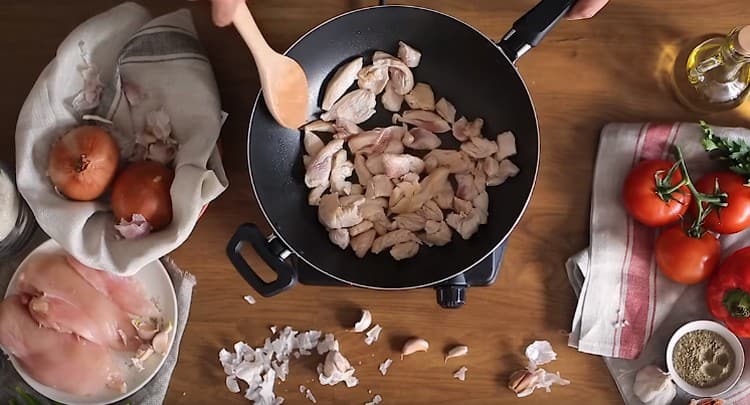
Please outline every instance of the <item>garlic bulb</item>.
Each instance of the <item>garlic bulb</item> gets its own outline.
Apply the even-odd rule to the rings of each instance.
[[[664,372],[656,366],[650,365],[639,370],[635,377],[633,388],[633,392],[641,401],[647,405],[666,405],[670,404],[677,394],[675,385],[668,373]]]

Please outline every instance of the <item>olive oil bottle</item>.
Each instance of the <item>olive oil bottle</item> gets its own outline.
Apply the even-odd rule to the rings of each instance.
[[[741,104],[750,91],[750,25],[735,28],[727,36],[719,35],[710,37],[693,48],[681,54],[676,60],[673,75],[675,90],[680,101],[690,109],[700,112],[715,112],[727,110],[734,108]]]

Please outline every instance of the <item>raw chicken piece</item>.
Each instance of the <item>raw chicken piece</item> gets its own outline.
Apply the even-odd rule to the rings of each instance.
[[[31,257],[18,279],[18,292],[30,297],[29,310],[32,317],[41,325],[61,332],[72,333],[92,342],[118,350],[130,349],[135,350],[139,344],[135,328],[131,324],[131,316],[117,305],[107,296],[99,292],[74,270],[63,254],[42,254]]]
[[[474,181],[474,176],[470,174],[456,174],[455,177],[457,185],[455,195],[460,198],[466,200],[472,200],[479,194],[480,190],[477,190],[476,185]]]
[[[321,198],[318,211],[318,218],[321,223],[330,229],[348,228],[362,222],[363,218],[360,214],[360,205],[364,203],[365,199],[361,198],[357,204],[346,206],[342,206],[340,202],[337,194],[326,194]]]
[[[401,130],[396,130],[394,129],[390,139],[383,152],[391,154],[400,154],[404,152],[404,147],[402,141],[404,135],[407,131],[406,125],[402,125]]]
[[[334,121],[342,118],[357,124],[361,123],[365,121],[375,114],[375,108],[376,100],[374,92],[364,89],[357,89],[343,96],[332,106],[330,110],[321,115],[321,119],[325,121]]]
[[[339,197],[339,201],[342,207],[344,207],[356,205],[363,205],[366,200],[364,196],[362,195],[350,195],[348,196],[341,196]]]
[[[390,77],[389,82],[395,92],[400,95],[405,95],[411,91],[415,84],[413,74],[407,65],[397,59],[387,59],[389,67],[388,73]]]
[[[520,171],[520,170],[514,163],[507,159],[505,159],[499,162],[499,171],[497,175],[494,179],[493,183],[501,184],[511,177],[515,177]]]
[[[374,228],[378,235],[383,235],[387,233],[392,230],[396,230],[395,224],[389,220],[384,211],[381,210],[374,215],[371,219]]]
[[[100,270],[94,269],[83,264],[71,256],[66,257],[68,262],[79,275],[98,291],[107,296],[117,305],[123,310],[130,314],[144,318],[151,317],[158,317],[161,313],[152,300],[148,298],[142,284],[138,280],[133,277],[122,277]]]
[[[303,142],[306,153],[310,156],[314,157],[322,150],[325,145],[318,135],[310,131],[305,130],[304,135]]]
[[[350,235],[348,230],[344,229],[334,229],[329,231],[329,238],[331,242],[339,247],[344,250],[349,246],[350,240]]]
[[[466,153],[470,157],[477,160],[492,156],[497,152],[498,146],[496,142],[479,136],[470,137],[467,142],[462,143],[460,149]]]
[[[407,154],[383,154],[383,163],[385,171],[385,175],[390,178],[398,178],[410,172],[420,174],[424,169],[424,162],[418,157]]]
[[[351,189],[350,195],[363,195],[365,191],[365,189],[363,185],[359,184],[352,184]]]
[[[322,196],[328,188],[328,185],[324,185],[313,188],[308,195],[308,204],[312,206],[318,206],[320,202]]]
[[[347,160],[347,151],[342,149],[337,152],[333,157],[330,179],[330,186],[332,192],[346,195],[350,195],[352,183],[345,180],[352,175],[354,167],[352,163]]]
[[[404,198],[391,208],[392,213],[401,214],[410,212],[414,212],[420,208],[423,204],[432,199],[443,186],[443,185],[447,180],[449,172],[446,168],[438,168],[422,180],[419,185],[419,190],[412,198]]]
[[[388,206],[391,210],[398,205],[402,200],[406,199],[405,203],[413,198],[415,194],[417,194],[419,190],[419,184],[414,182],[409,181],[405,181],[399,183],[393,190],[390,196]]]
[[[453,204],[453,208],[455,212],[461,215],[467,215],[474,209],[472,202],[461,199],[457,197],[454,197]]]
[[[373,228],[373,224],[371,221],[365,220],[360,223],[350,228],[349,229],[349,236],[354,237],[369,230]]]
[[[495,156],[495,160],[501,161],[517,153],[515,138],[513,133],[509,131],[501,133],[497,136],[496,141],[498,146],[498,150]]]
[[[482,160],[482,169],[486,176],[487,180],[486,185],[489,186],[494,186],[498,185],[503,182],[499,176],[500,172],[499,162],[493,157],[489,157]]]
[[[480,224],[486,224],[488,219],[489,196],[486,191],[482,191],[473,199],[472,203],[476,212],[479,217]]]
[[[420,178],[419,174],[412,172],[410,172],[405,174],[400,178],[401,182],[408,182],[415,183],[415,184],[419,183]]]
[[[481,161],[479,161],[474,168],[471,173],[474,178],[474,185],[476,190],[478,194],[486,190],[487,177],[483,169],[483,165]]]
[[[333,155],[343,148],[344,141],[339,139],[334,139],[324,146],[309,164],[306,170],[305,179],[305,183],[308,188],[314,188],[323,185],[328,185],[329,183],[332,160]]]
[[[450,213],[446,218],[447,224],[457,231],[463,239],[468,240],[473,234],[477,232],[480,224],[480,217],[476,211],[472,211],[469,215],[461,215],[454,213]]]
[[[470,122],[464,117],[462,117],[453,124],[453,131],[452,131],[454,138],[462,142],[464,142],[473,137],[480,136],[484,121],[482,118],[476,118],[474,121]]]
[[[74,395],[91,396],[100,394],[108,388],[119,391],[126,388],[122,372],[113,358],[111,349],[76,337],[70,334],[59,333],[49,328],[41,327],[30,315],[23,298],[14,295],[5,299],[0,305],[0,345],[5,353],[16,357],[25,372],[42,384]]]
[[[394,219],[397,228],[401,229],[405,229],[413,232],[417,232],[424,229],[425,223],[425,219],[417,213],[407,213],[405,214],[397,215]]]
[[[409,93],[404,96],[404,99],[412,110],[418,110],[435,111],[435,100],[434,93],[431,87],[424,83],[417,83],[413,89]]]
[[[366,158],[360,154],[356,154],[354,161],[354,169],[358,178],[359,184],[366,186],[369,182],[372,177],[372,175],[366,165]]]
[[[438,192],[436,195],[434,200],[438,206],[442,209],[451,209],[453,204],[454,192],[453,188],[450,182],[446,181],[444,185],[440,187]]]
[[[451,103],[444,98],[442,98],[436,103],[435,108],[436,112],[445,120],[451,124],[455,123],[456,110],[452,103]]]
[[[403,138],[403,145],[414,150],[432,150],[438,148],[442,142],[440,138],[435,134],[422,128],[416,127],[408,131]]]
[[[428,130],[435,133],[443,133],[451,130],[451,126],[438,115],[431,111],[417,110],[406,110],[403,115],[395,114],[392,119],[395,123],[402,122]]]
[[[418,253],[419,249],[419,243],[411,241],[409,242],[400,243],[391,248],[390,253],[393,258],[398,261],[413,257]]]
[[[363,65],[363,57],[358,57],[342,66],[336,71],[327,86],[322,104],[322,109],[326,111],[331,110],[335,102],[339,100],[346,92],[347,90],[357,78],[357,75]]]
[[[384,250],[401,243],[412,241],[417,243],[419,240],[415,234],[410,231],[402,229],[398,229],[379,237],[374,240],[371,251],[376,254],[378,254]]]
[[[442,210],[434,200],[430,200],[425,203],[416,213],[424,219],[427,220],[438,221],[442,221],[444,218]]]
[[[422,56],[420,52],[414,48],[402,41],[399,41],[398,58],[405,64],[410,68],[414,68],[418,66],[420,62]]]
[[[352,237],[350,242],[351,246],[355,253],[358,258],[363,258],[371,248],[376,237],[376,231],[371,229],[354,237]]]
[[[373,155],[382,153],[386,150],[393,139],[398,139],[399,144],[403,135],[403,128],[399,126],[390,126],[385,128],[376,128],[370,131],[366,131],[351,137],[348,141],[349,147],[353,154],[361,153],[369,155]]]
[[[388,111],[392,112],[396,112],[400,111],[404,100],[404,95],[401,95],[395,92],[392,85],[389,83],[386,87],[381,99],[384,108]]]
[[[377,95],[381,93],[385,88],[388,82],[389,77],[389,73],[388,71],[390,63],[390,59],[381,59],[375,62],[371,65],[363,67],[359,72],[357,76],[358,77],[357,84],[360,89],[366,89]]]
[[[310,165],[309,164],[313,159],[314,158],[310,156],[305,154],[302,159],[304,167],[306,168]]]
[[[385,59],[399,59],[394,56],[388,53],[383,51],[378,50],[376,51],[375,51],[372,58],[373,62],[380,61],[378,60]]]
[[[444,167],[448,169],[450,173],[464,173],[469,172],[475,167],[468,155],[460,151],[453,150],[435,149],[428,153],[423,159],[425,163],[425,167],[428,173],[432,172],[439,167]]]
[[[335,131],[334,138],[339,139],[347,139],[352,136],[360,133],[364,131],[359,126],[354,123],[343,118],[338,118],[333,126]]]
[[[303,130],[306,132],[310,132],[314,131],[332,133],[336,132],[336,128],[332,123],[321,120],[317,120],[312,122],[305,125]],[[308,151],[311,154],[315,154]]]
[[[433,245],[439,246],[443,246],[447,244],[451,241],[452,237],[452,233],[450,229],[447,224],[443,221],[434,221],[428,220],[425,224],[425,241]]]
[[[393,185],[390,181],[388,177],[384,175],[374,175],[370,180],[367,185],[365,196],[369,199],[380,197],[386,197],[390,196],[393,190]]]

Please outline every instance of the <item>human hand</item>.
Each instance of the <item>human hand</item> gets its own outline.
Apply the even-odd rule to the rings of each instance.
[[[578,0],[568,13],[566,17],[570,20],[573,20],[590,18],[597,14],[608,2],[610,0]]]
[[[212,4],[212,16],[214,24],[220,27],[226,26],[232,23],[232,20],[239,4],[245,0],[211,0]]]

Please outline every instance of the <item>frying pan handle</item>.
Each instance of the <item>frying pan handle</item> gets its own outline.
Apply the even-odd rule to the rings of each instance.
[[[498,45],[509,59],[514,63],[529,50],[533,47],[537,46],[546,35],[555,25],[570,9],[576,0],[541,0],[538,4],[519,19],[513,24],[513,28],[507,33],[497,45]]]
[[[234,234],[227,245],[226,252],[234,267],[251,286],[264,297],[269,297],[280,293],[293,286],[297,280],[296,270],[283,261],[289,256],[290,252],[274,234],[267,239],[259,228],[253,224],[246,223],[240,226]],[[246,242],[249,242],[261,258],[277,275],[277,279],[269,283],[260,278],[240,254],[242,248]]]

